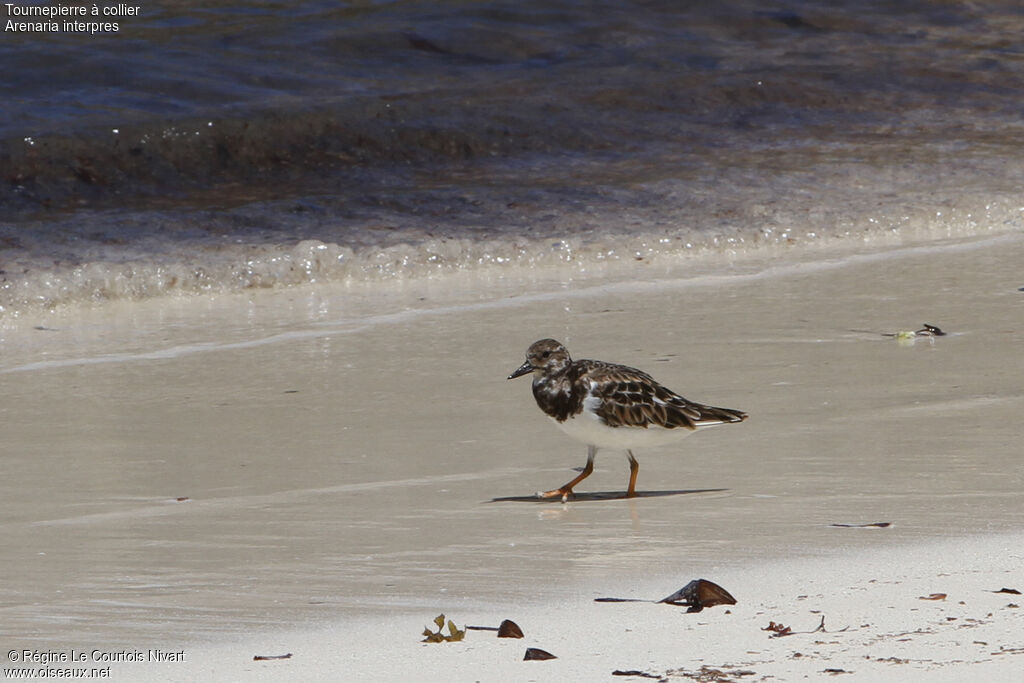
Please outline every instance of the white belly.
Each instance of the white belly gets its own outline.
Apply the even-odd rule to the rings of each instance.
[[[608,427],[595,414],[585,411],[562,422],[553,421],[560,429],[571,437],[586,444],[601,448],[627,449],[653,447],[672,443],[690,434],[693,430],[683,428],[669,429],[658,427],[639,428],[635,427]]]

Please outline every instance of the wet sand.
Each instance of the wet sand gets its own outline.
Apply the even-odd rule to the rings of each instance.
[[[1024,526],[1024,474],[1019,459],[1024,239],[1018,235],[938,247],[763,266],[735,264],[727,273],[557,286],[542,282],[525,291],[507,281],[466,283],[459,292],[431,282],[375,296],[340,287],[111,305],[4,324],[1,376],[4,429],[2,626],[6,648],[68,652],[185,652],[185,662],[111,662],[114,680],[380,679],[405,673],[421,678],[535,680],[573,676],[612,678],[609,666],[661,675],[672,669],[731,665],[784,679],[834,667],[857,671],[894,633],[931,629],[894,645],[894,675],[928,675],[970,664],[995,680],[1020,668],[1022,646],[1014,597],[984,591],[1024,586],[1017,541]],[[528,379],[506,382],[530,342],[548,335],[562,340],[573,354],[640,366],[689,399],[746,410],[750,420],[697,434],[675,446],[639,451],[638,499],[623,500],[629,470],[622,454],[602,451],[576,502],[536,501],[532,492],[564,483],[584,461],[586,449],[558,432],[533,404]],[[691,616],[661,605],[592,603],[597,596],[660,598],[699,576],[723,584],[740,603]],[[419,632],[441,611],[458,623],[513,618],[527,631],[528,641],[498,642],[478,631],[462,644],[420,645]],[[808,631],[818,624],[815,609],[843,632],[768,640],[768,619]],[[917,328],[928,321],[951,334],[904,345],[881,333]],[[552,650],[558,661],[520,662],[526,645]],[[252,655],[293,653],[291,660],[253,663]],[[889,528],[857,529],[831,525],[892,522]],[[945,601],[918,601],[925,590],[949,594]],[[947,637],[970,618],[985,624]]]

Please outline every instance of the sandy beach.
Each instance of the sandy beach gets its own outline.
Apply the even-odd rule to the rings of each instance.
[[[2,628],[6,668],[94,667],[110,680],[501,680],[967,680],[1017,681],[1024,665],[1021,598],[1000,589],[1024,590],[1024,478],[1020,442],[1024,237],[1015,235],[822,258],[810,253],[705,270],[687,263],[560,283],[557,274],[525,284],[510,274],[410,283],[372,294],[337,285],[60,310],[4,323],[2,368],[4,436]],[[675,446],[639,451],[638,498],[622,499],[629,471],[623,454],[603,451],[575,502],[537,501],[532,493],[561,484],[584,462],[587,449],[554,429],[533,403],[528,379],[506,382],[532,340],[557,337],[576,355],[638,366],[689,399],[746,410],[749,421],[700,433]],[[684,608],[643,602],[595,603],[597,596],[658,600],[698,577],[715,581],[738,600],[689,615]],[[461,626],[517,621],[527,638],[509,641],[475,630],[458,643],[421,643],[420,632],[441,612]],[[883,334],[916,329],[927,321],[949,335],[903,342]],[[32,661],[50,652],[82,656],[78,663]],[[551,661],[521,661],[528,646],[556,654]],[[792,636],[764,630],[771,621],[792,628]]]
[[[124,669],[146,672],[156,680],[259,680],[644,681],[763,681],[819,680],[910,681],[1018,680],[1024,651],[1024,616],[1019,595],[999,593],[1007,582],[1020,586],[1023,534],[1011,534],[972,539],[953,539],[886,549],[832,550],[830,557],[768,561],[746,566],[725,565],[711,572],[720,585],[738,587],[736,605],[711,607],[699,613],[686,613],[687,608],[646,602],[594,603],[621,585],[629,596],[659,600],[680,587],[663,578],[659,586],[642,576],[631,582],[607,582],[608,591],[574,591],[547,605],[502,605],[456,610],[447,617],[461,619],[457,626],[496,625],[510,618],[524,631],[524,639],[498,638],[493,632],[469,630],[463,642],[418,643],[414,636],[425,627],[436,630],[427,610],[419,621],[413,616],[351,620],[330,629],[287,633],[188,651],[190,663]],[[557,658],[549,660],[523,660],[527,648],[541,648]],[[292,653],[291,659],[252,661],[252,656],[278,656]],[[769,628],[772,623],[782,625],[783,635]]]

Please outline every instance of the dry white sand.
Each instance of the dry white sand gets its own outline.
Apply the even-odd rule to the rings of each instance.
[[[854,680],[1017,680],[1024,667],[1024,638],[1017,596],[991,592],[1005,587],[1023,590],[1024,471],[1021,448],[1024,237],[1019,236],[817,262],[737,265],[712,277],[698,272],[626,282],[538,283],[518,297],[506,297],[523,283],[466,279],[460,289],[428,283],[379,294],[340,287],[58,312],[3,326],[4,479],[0,484],[3,646],[8,651],[87,653],[85,665],[106,667],[102,653],[184,652],[184,662],[109,662],[113,680],[618,680],[615,669],[684,678],[706,665],[737,681],[832,676]],[[575,502],[535,501],[532,492],[565,482],[586,452],[550,425],[533,403],[527,379],[505,382],[532,340],[559,337],[575,355],[638,365],[690,399],[746,410],[751,420],[694,435],[677,446],[640,451],[639,499],[622,500],[629,470],[621,453],[603,452]],[[732,592],[739,604],[694,614],[662,604],[592,602],[598,596],[659,599],[695,578],[709,578]],[[420,644],[420,630],[442,611],[462,626],[517,621],[528,636],[520,642],[473,631],[463,643]],[[935,323],[951,334],[906,345],[880,334]],[[770,621],[811,632],[825,615],[825,631],[776,638],[762,630]],[[522,662],[526,646],[548,649],[557,660]],[[892,522],[889,528],[857,529],[831,525]],[[252,656],[289,653],[290,660],[253,662]]]
[[[499,625],[504,618],[514,620],[524,632],[524,639],[500,639],[492,632],[469,630],[461,643],[417,643],[424,626],[436,630],[429,611],[377,619],[352,619],[318,631],[278,633],[189,652],[189,663],[139,669],[153,677],[180,680],[610,681],[614,680],[787,681],[841,676],[842,680],[881,681],[1016,681],[1024,670],[1024,598],[996,591],[1014,586],[1024,591],[1024,534],[914,544],[903,547],[840,553],[816,559],[767,561],[713,571],[713,580],[733,591],[738,604],[689,613],[682,607],[651,603],[597,603],[593,597],[664,598],[689,580],[690,575],[654,582],[640,576],[608,584],[608,591],[579,591],[546,605],[499,605],[484,609],[457,609],[446,615],[459,625]],[[548,661],[524,661],[526,648],[540,648],[558,657]],[[287,660],[253,661],[253,655],[293,655]],[[772,622],[790,628],[790,636],[766,630]],[[882,530],[849,530],[853,533],[882,534]],[[644,675],[618,676],[615,672],[639,672]]]

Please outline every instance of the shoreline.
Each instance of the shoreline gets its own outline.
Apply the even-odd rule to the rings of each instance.
[[[32,334],[32,330],[54,331],[46,326],[66,324],[93,328],[111,316],[124,317],[130,309],[140,309],[143,326],[152,315],[171,316],[175,326],[194,324],[197,328],[208,327],[213,317],[228,318],[227,330],[242,327],[235,318],[241,309],[250,329],[272,326],[271,319],[252,304],[261,300],[269,312],[280,313],[282,306],[292,309],[283,324],[304,329],[263,338],[241,338],[223,346],[205,341],[164,351],[165,356],[279,343],[346,333],[354,327],[401,324],[428,317],[512,309],[527,304],[591,298],[603,295],[651,295],[679,289],[740,286],[763,280],[804,276],[915,257],[979,251],[1020,242],[1021,232],[1004,232],[999,234],[952,238],[933,242],[821,252],[811,248],[783,252],[782,258],[751,252],[729,263],[725,274],[698,262],[677,264],[676,268],[633,279],[596,274],[566,272],[558,267],[540,278],[506,277],[470,272],[449,275],[447,281],[413,280],[395,289],[385,287],[383,295],[374,292],[375,286],[394,283],[309,283],[263,290],[218,292],[180,297],[174,295],[138,300],[113,300],[81,306],[62,304],[51,309],[0,320],[10,335]],[[1,374],[83,363],[132,361],[132,355],[106,354],[101,356],[31,363],[0,369]],[[328,301],[354,296],[367,302],[350,311],[332,310]],[[136,355],[139,360],[161,355],[162,351],[150,349]],[[693,271],[683,275],[673,271],[690,265]],[[428,293],[426,297],[411,295],[409,290]],[[303,306],[288,306],[288,302],[307,301]],[[393,309],[380,314],[381,307]],[[314,316],[308,310],[320,309]]]
[[[993,228],[980,231],[970,210],[962,210],[964,217],[940,228],[925,223],[919,226],[790,236],[788,232],[780,234],[737,236],[715,232],[687,237],[657,232],[635,235],[614,233],[560,240],[537,238],[524,242],[511,238],[476,241],[464,238],[442,238],[363,249],[357,259],[352,248],[312,238],[271,248],[240,245],[195,247],[213,261],[196,263],[186,250],[163,255],[132,251],[129,256],[115,254],[57,259],[54,270],[45,263],[10,254],[0,299],[0,330],[18,328],[21,320],[84,314],[118,305],[180,305],[182,301],[227,298],[279,297],[294,291],[313,296],[316,291],[357,293],[377,299],[380,289],[399,298],[408,290],[459,291],[481,286],[511,297],[524,288],[581,285],[585,288],[640,279],[672,282],[679,278],[702,278],[737,269],[741,274],[771,270],[771,263],[780,261],[791,266],[936,248],[1011,238],[1021,232],[1009,216],[989,221]]]

